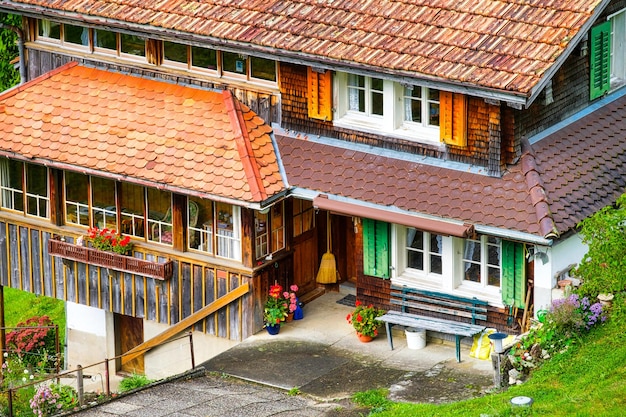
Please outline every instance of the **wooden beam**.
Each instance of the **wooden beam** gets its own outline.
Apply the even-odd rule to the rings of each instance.
[[[122,365],[139,356],[144,354],[151,349],[163,343],[213,313],[224,307],[249,292],[249,283],[244,284],[229,292],[223,296],[167,329],[163,332],[135,347],[122,355],[121,360]]]

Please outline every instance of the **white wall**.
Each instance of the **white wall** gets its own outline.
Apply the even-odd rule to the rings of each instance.
[[[112,337],[108,339],[107,335],[113,335],[113,315],[103,310],[66,301],[67,337],[67,344],[66,359],[67,369],[74,370],[79,364],[84,368],[115,356],[114,341]],[[104,366],[100,365],[89,369],[85,369],[85,374],[95,374],[104,370]]]
[[[546,253],[547,261],[545,265],[539,256],[535,256],[534,277],[535,277],[534,308],[535,315],[538,310],[550,308],[552,300],[552,289],[556,287],[556,274],[565,269],[570,265],[579,263],[587,252],[587,246],[583,244],[579,235],[573,235],[570,237],[557,243],[551,247],[535,247],[535,253],[541,252]]]

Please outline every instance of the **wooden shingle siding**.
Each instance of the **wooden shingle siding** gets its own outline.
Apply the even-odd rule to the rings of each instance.
[[[173,278],[164,281],[121,272],[49,255],[47,248],[52,232],[17,223],[0,221],[0,285],[126,315],[143,318],[165,324],[173,325],[214,301],[221,296],[245,283],[251,284],[252,278],[239,272],[184,258],[170,257],[174,262]],[[241,340],[255,333],[261,327],[256,325],[255,311],[244,307],[252,295],[248,294],[195,325],[195,330],[233,340]],[[146,258],[155,261],[163,258],[153,253],[142,253]],[[74,237],[66,236],[67,241],[72,241]]]

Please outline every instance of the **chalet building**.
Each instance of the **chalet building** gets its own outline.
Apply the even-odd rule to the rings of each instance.
[[[109,0],[0,0],[0,12],[22,15],[22,84],[0,94],[0,284],[68,301],[68,366],[95,362],[139,348],[146,355],[128,355],[117,368],[157,375],[173,363],[170,348],[151,348],[192,328],[200,358],[210,357],[261,330],[264,300],[270,283],[297,284],[303,299],[346,282],[354,284],[358,299],[389,309],[392,283],[488,301],[487,325],[501,329],[550,305],[558,276],[581,260],[586,250],[575,230],[578,222],[615,201],[624,190],[626,149],[623,87],[626,76],[626,1],[476,1],[472,2],[320,1],[206,1],[116,2]],[[132,256],[106,256],[79,243],[93,227],[118,230],[132,239]],[[317,283],[319,264],[328,250],[336,257],[336,283]]]

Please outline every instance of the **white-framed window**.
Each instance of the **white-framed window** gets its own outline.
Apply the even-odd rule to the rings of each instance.
[[[384,79],[348,73],[337,72],[334,78],[335,104],[334,122],[337,126],[360,130],[369,131],[380,134],[398,136],[408,140],[440,143],[439,121],[440,117],[439,90],[416,85],[410,86]]]
[[[495,304],[502,304],[501,284],[502,278],[502,239],[493,236],[479,235],[473,239],[464,239],[436,234],[400,225],[393,225],[391,229],[392,237],[392,281],[397,284],[449,293],[467,297],[477,297]]]
[[[623,85],[626,80],[626,57],[624,56],[626,49],[626,9],[624,9],[615,14],[610,17],[611,25],[611,34],[610,71],[611,87],[614,88],[618,86]]]
[[[501,272],[502,268],[501,261],[501,239],[496,237],[484,235],[478,235],[476,239],[464,239],[463,264],[463,285],[468,285],[482,288],[491,287],[501,288]]]
[[[62,24],[58,22],[43,19],[37,21],[37,40],[40,41],[53,43],[68,47],[88,50],[90,46],[90,41],[89,36],[90,32],[89,28],[81,26],[66,24]]]
[[[267,213],[255,212],[255,250],[256,258],[260,259],[266,256],[277,252],[285,248],[285,233],[284,202],[279,202],[271,207]]]
[[[49,191],[48,170],[45,166],[31,164],[0,157],[0,207],[8,210],[21,212],[29,216],[50,219],[50,198]]]

